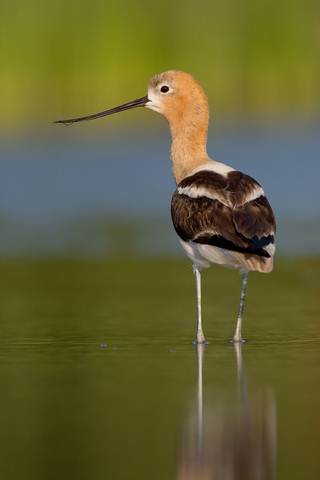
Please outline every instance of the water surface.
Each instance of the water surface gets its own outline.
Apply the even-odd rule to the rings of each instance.
[[[278,260],[273,275],[250,275],[243,334],[248,341],[238,353],[229,342],[234,327],[241,279],[237,273],[216,267],[204,273],[204,327],[209,343],[203,351],[197,351],[192,344],[194,333],[194,281],[189,263],[175,258],[120,258],[115,259],[42,261],[2,261],[0,287],[1,323],[0,371],[1,395],[0,461],[2,477],[8,480],[20,478],[36,480],[63,478],[159,479],[245,478],[314,479],[320,476],[320,463],[318,451],[320,426],[319,410],[320,394],[320,338],[319,259]]]
[[[0,255],[81,255],[104,255],[124,250],[137,253],[174,253],[180,250],[170,220],[170,203],[174,187],[169,157],[170,141],[167,124],[151,112],[144,112],[159,127],[152,130],[143,125],[115,132],[110,130],[111,125],[118,125],[116,116],[112,122],[103,119],[100,124],[88,123],[71,127],[52,125],[37,135],[2,139],[0,147]],[[320,196],[318,186],[320,171],[319,155],[320,143],[318,120],[249,121],[245,119],[240,122],[211,122],[208,151],[213,157],[251,175],[262,183],[275,212],[278,222],[277,245],[282,254],[320,254]]]

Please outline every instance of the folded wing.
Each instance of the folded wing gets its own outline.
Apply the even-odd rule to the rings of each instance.
[[[211,245],[233,251],[253,254],[268,258],[272,256],[274,252],[275,219],[270,205],[260,185],[252,178],[240,172],[232,171],[225,176],[214,172],[203,170],[183,180],[178,186],[173,196],[171,208],[172,218],[175,229],[180,238],[186,241]]]

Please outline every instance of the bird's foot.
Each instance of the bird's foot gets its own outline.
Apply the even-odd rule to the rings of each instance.
[[[207,344],[205,337],[202,331],[198,331],[195,339],[193,343],[195,344],[193,345],[197,345],[202,344],[202,345]]]
[[[242,344],[246,342],[247,341],[240,336],[236,335],[230,340],[231,343],[236,344]]]

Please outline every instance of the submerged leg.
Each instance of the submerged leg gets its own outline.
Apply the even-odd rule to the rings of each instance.
[[[205,343],[205,339],[202,328],[202,324],[201,305],[201,272],[194,264],[193,269],[196,279],[197,302],[197,330],[195,342],[197,344],[203,344]]]
[[[233,339],[234,342],[243,342],[243,340],[241,336],[241,330],[243,314],[244,307],[245,301],[246,290],[248,278],[248,272],[243,272],[242,275],[242,282],[240,298],[239,313],[238,311],[237,323],[235,333]]]

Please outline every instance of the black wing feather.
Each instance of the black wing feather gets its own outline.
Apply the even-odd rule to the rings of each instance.
[[[183,240],[215,246],[234,251],[254,254],[265,257],[270,257],[270,254],[263,248],[274,242],[275,220],[270,204],[264,195],[245,203],[245,196],[249,197],[250,191],[260,185],[251,178],[239,172],[232,172],[226,177],[210,171],[202,171],[190,177],[186,177],[177,187],[199,187],[204,185],[207,190],[211,189],[218,199],[202,196],[193,198],[176,190],[172,199],[171,210],[173,223],[177,233]]]

